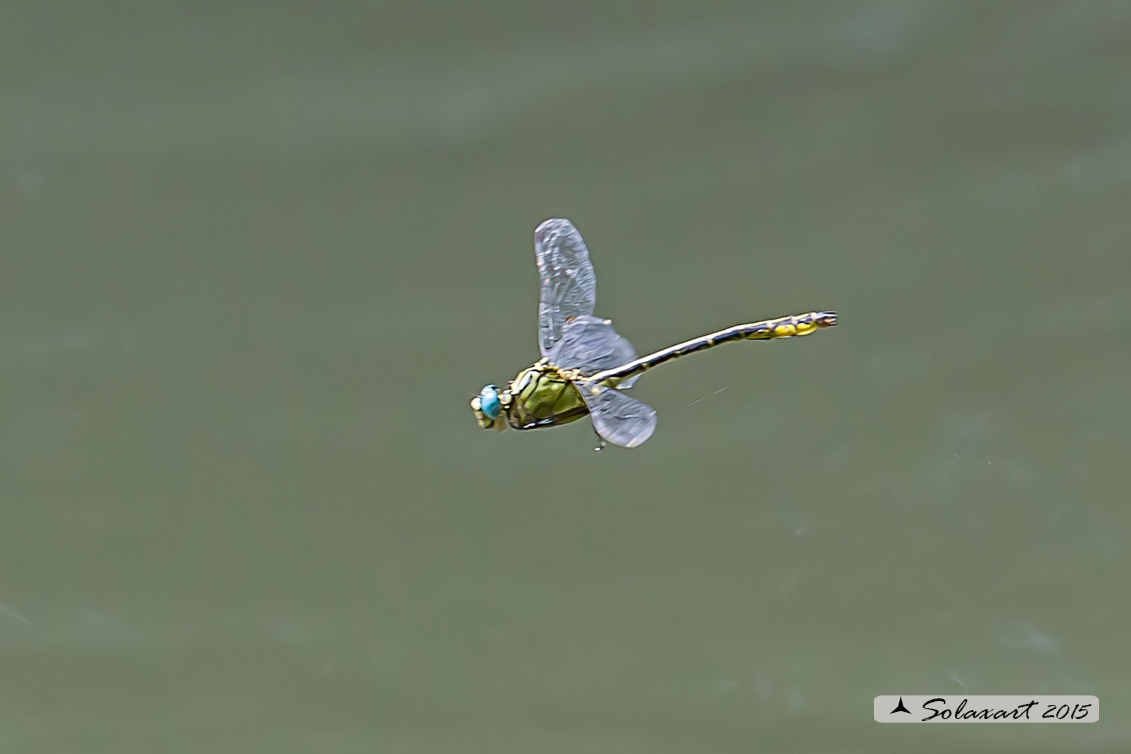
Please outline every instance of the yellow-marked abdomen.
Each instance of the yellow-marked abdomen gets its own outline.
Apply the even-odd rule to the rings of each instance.
[[[834,312],[820,311],[735,326],[678,344],[638,359],[618,367],[600,372],[587,378],[594,383],[609,386],[613,386],[669,361],[730,342],[742,340],[771,340],[803,336],[824,328],[834,326],[837,322],[837,316]]]
[[[806,335],[826,327],[830,327],[836,325],[836,314],[832,312],[812,312],[806,314],[790,316],[764,322],[741,326],[734,329],[748,328],[748,333],[740,336],[744,339],[770,339],[794,337]]]

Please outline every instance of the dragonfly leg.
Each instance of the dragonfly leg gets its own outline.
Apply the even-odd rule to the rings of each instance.
[[[601,451],[607,446],[607,442],[597,431],[595,426],[594,428],[594,432],[597,438],[597,446],[593,449],[597,452]]]

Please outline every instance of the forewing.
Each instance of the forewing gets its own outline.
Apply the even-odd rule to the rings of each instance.
[[[615,331],[610,321],[590,315],[581,315],[567,322],[559,339],[548,357],[551,363],[563,369],[577,369],[585,376],[623,365],[638,356],[630,342]]]
[[[586,383],[578,386],[589,408],[592,421],[598,434],[607,441],[616,445],[629,448],[637,447],[643,443],[653,434],[657,422],[655,410],[640,401],[625,394],[616,389]]]
[[[596,277],[583,239],[571,222],[565,219],[549,219],[535,229],[535,251],[540,278],[539,341],[542,355],[547,358],[561,336],[568,319],[593,314],[596,300]]]

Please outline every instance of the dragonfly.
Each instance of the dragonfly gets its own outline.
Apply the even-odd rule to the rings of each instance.
[[[538,330],[541,359],[517,375],[503,390],[490,383],[469,401],[480,428],[502,430],[508,427],[523,430],[560,426],[589,416],[599,439],[598,451],[607,443],[628,448],[638,447],[652,436],[657,424],[656,411],[625,392],[641,374],[664,363],[727,343],[749,340],[773,340],[802,336],[837,324],[835,312],[819,311],[733,326],[639,357],[630,342],[616,332],[610,320],[593,316],[596,303],[596,278],[583,237],[568,219],[556,218],[541,223],[534,232],[536,260],[541,283]]]

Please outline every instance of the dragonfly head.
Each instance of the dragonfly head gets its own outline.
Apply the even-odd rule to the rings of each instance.
[[[470,404],[479,426],[485,429],[493,428],[501,430],[505,427],[505,421],[502,415],[502,402],[496,385],[487,385],[472,399]]]

